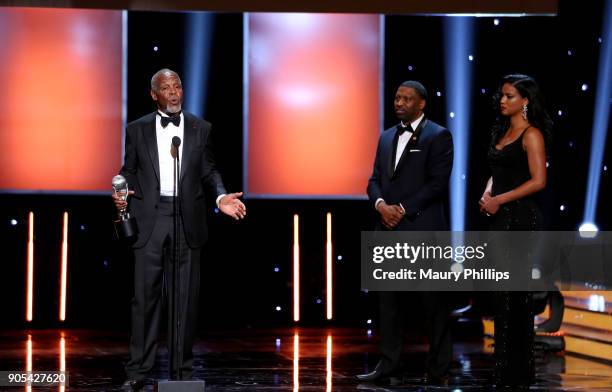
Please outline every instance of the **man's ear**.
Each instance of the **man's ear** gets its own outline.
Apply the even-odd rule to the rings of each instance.
[[[423,99],[421,99],[418,106],[420,111],[424,111],[423,110],[426,105],[426,101]]]
[[[156,101],[158,100],[157,95],[154,90],[150,90],[150,93],[153,100]]]

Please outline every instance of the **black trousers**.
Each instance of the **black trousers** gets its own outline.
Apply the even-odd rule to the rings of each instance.
[[[135,267],[134,272],[134,296],[131,303],[132,323],[131,327],[130,358],[126,366],[127,377],[131,379],[143,379],[154,366],[157,344],[163,318],[163,310],[167,310],[167,336],[170,343],[176,327],[171,324],[173,310],[171,307],[173,294],[171,288],[173,273],[172,240],[174,235],[173,214],[173,202],[159,202],[157,219],[150,238],[145,246],[134,250]],[[193,376],[193,354],[192,349],[196,331],[200,278],[200,249],[190,249],[186,243],[182,225],[179,217],[180,231],[179,241],[181,250],[179,260],[180,292],[177,304],[180,308],[180,323],[178,337],[179,350],[175,364],[179,364],[184,380]]]
[[[383,372],[390,373],[399,371],[399,365],[404,343],[404,324],[407,315],[413,317],[419,322],[424,321],[427,329],[429,341],[429,350],[426,362],[426,372],[433,377],[442,377],[448,372],[452,358],[452,345],[450,333],[449,303],[445,299],[445,293],[437,292],[379,292],[380,304],[380,347],[382,355]],[[415,300],[421,301],[421,308]],[[422,309],[425,313],[420,313]]]

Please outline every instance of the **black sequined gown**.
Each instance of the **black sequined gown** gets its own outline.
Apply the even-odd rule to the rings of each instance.
[[[495,384],[501,386],[528,386],[533,380],[535,372],[534,357],[534,320],[533,297],[531,292],[496,292],[495,337]],[[498,195],[516,188],[530,179],[527,155],[522,146],[523,131],[520,137],[499,151],[493,142],[487,154],[493,179],[492,196]],[[528,197],[504,204],[494,216],[489,230],[502,231],[527,231],[540,230],[542,223],[541,213],[535,201]]]

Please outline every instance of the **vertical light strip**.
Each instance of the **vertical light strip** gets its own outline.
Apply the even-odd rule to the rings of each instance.
[[[326,251],[326,316],[327,320],[331,320],[333,316],[332,312],[333,298],[333,282],[332,259],[332,217],[331,213],[327,213],[327,228]]]
[[[32,337],[29,333],[28,335],[28,339],[26,343],[26,370],[27,372],[31,372],[33,367],[32,362]],[[30,392],[33,390],[32,389],[31,385],[26,385],[26,392]]]
[[[122,160],[125,154],[125,132],[127,121],[127,85],[128,81],[127,76],[128,48],[128,12],[125,10],[121,11],[122,25],[122,57],[121,68],[122,66],[121,90],[122,110],[121,114],[122,124],[122,133],[121,144],[122,148],[121,155],[118,165],[122,165]]]
[[[26,309],[26,320],[30,323],[33,319],[33,305],[34,263],[34,216],[33,212],[29,212],[28,225],[28,233],[27,256],[27,276]]]
[[[299,335],[297,331],[294,333],[294,337],[293,368],[293,391],[296,392],[299,390]]]
[[[59,317],[60,321],[65,321],[66,315],[66,295],[67,273],[68,247],[68,212],[64,212],[63,219],[63,229],[61,257],[61,264],[60,287],[60,306]]]
[[[294,214],[293,221],[293,234],[294,232],[293,241],[293,286],[294,290],[293,297],[294,319],[295,322],[299,321],[300,317],[300,296],[300,276],[299,272],[300,268],[299,255],[299,216],[296,214]]]
[[[60,366],[59,370],[65,374],[66,370],[66,360],[65,341],[64,332],[61,332],[60,345]],[[59,392],[64,392],[65,390],[65,385],[60,385]]]
[[[332,392],[332,337],[329,333],[327,337],[326,352],[326,392]]]
[[[249,130],[248,126],[249,122],[249,46],[250,41],[249,34],[249,12],[244,12],[243,17],[243,84],[242,96],[243,100],[243,110],[242,114],[243,128],[243,142],[242,189],[246,199],[249,193],[247,178],[248,168],[248,152],[249,142],[248,138]]]
[[[385,25],[386,19],[385,15],[380,15],[379,20],[379,89],[379,132],[382,133],[385,129],[384,123],[385,117],[385,82],[384,78],[385,72]]]

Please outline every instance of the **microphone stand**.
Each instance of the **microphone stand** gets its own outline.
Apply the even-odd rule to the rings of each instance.
[[[169,331],[171,338],[169,344],[169,381],[158,381],[156,392],[205,392],[205,382],[202,380],[182,380],[182,371],[180,367],[181,352],[179,335],[180,331],[180,312],[179,307],[181,303],[178,299],[181,284],[179,267],[181,246],[179,241],[181,229],[180,212],[180,199],[178,194],[180,175],[179,148],[180,144],[180,138],[177,145],[173,144],[175,154],[174,159],[174,177],[173,192],[174,196],[173,205],[173,234],[172,248],[173,276],[171,280],[172,287],[170,291],[172,295],[171,305],[172,309],[170,317],[173,331]],[[191,262],[199,262],[199,260],[191,260]]]
[[[172,244],[173,258],[173,276],[172,283],[173,287],[172,314],[172,325],[175,330],[171,333],[172,339],[170,357],[170,378],[173,380],[181,380],[182,376],[179,363],[180,343],[179,335],[180,327],[180,312],[178,308],[180,301],[177,299],[180,294],[180,270],[179,266],[180,260],[180,244],[179,240],[180,232],[180,225],[179,216],[180,210],[178,193],[180,172],[179,147],[173,145],[175,151],[174,168],[174,175],[173,192],[174,196],[173,205],[173,228],[174,232]]]

